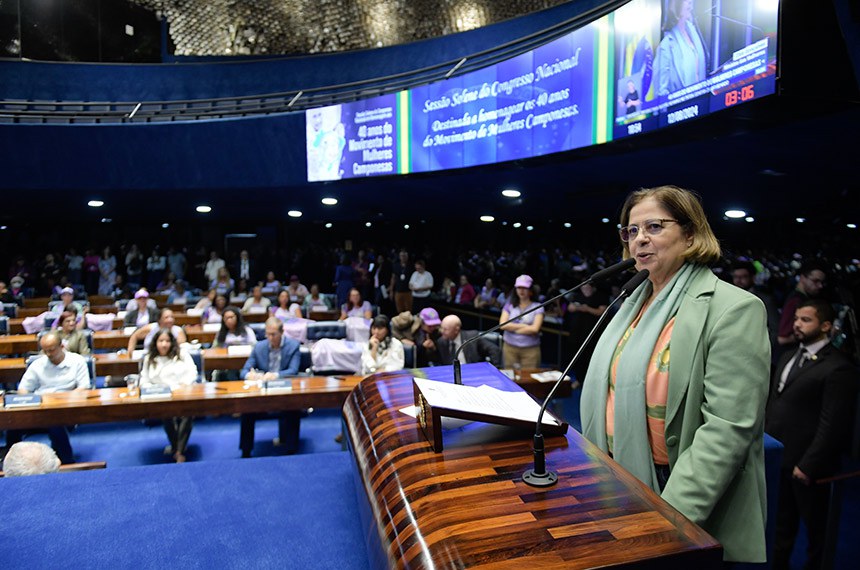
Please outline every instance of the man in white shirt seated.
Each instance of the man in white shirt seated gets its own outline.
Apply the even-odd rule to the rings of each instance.
[[[18,393],[23,394],[31,393],[40,394],[91,389],[91,383],[86,360],[82,355],[65,351],[58,335],[54,330],[41,336],[40,346],[44,354],[32,362],[27,368],[18,386]],[[74,459],[66,428],[61,426],[47,429],[53,447],[63,464],[73,463]],[[8,430],[6,436],[7,446],[12,446],[23,438],[24,432],[19,430]]]
[[[258,285],[253,288],[252,292],[252,296],[245,301],[242,308],[242,313],[246,314],[251,313],[266,313],[271,305],[271,300],[262,295],[262,287]]]

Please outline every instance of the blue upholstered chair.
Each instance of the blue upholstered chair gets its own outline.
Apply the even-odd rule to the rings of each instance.
[[[342,339],[346,338],[347,330],[346,326],[343,322],[337,321],[320,321],[309,323],[307,329],[307,340],[310,342],[325,338],[334,339]]]

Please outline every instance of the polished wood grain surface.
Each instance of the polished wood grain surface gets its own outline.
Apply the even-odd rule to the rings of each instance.
[[[721,548],[715,540],[685,518],[572,429],[566,436],[551,437],[546,440],[548,467],[560,473],[556,486],[538,490],[523,483],[521,474],[532,465],[531,435],[477,423],[445,434],[445,452],[434,454],[414,419],[397,411],[413,402],[412,375],[390,373],[367,377],[350,395],[344,407],[347,434],[363,491],[360,495],[377,533],[369,535],[372,567],[414,568],[592,568],[596,567],[715,568],[721,565]],[[464,365],[464,383],[474,385],[486,384],[509,390],[511,383],[489,364]]]
[[[196,384],[175,389],[170,400],[143,401],[136,397],[129,397],[126,388],[110,388],[48,394],[44,394],[41,406],[32,408],[0,409],[0,429],[29,429],[62,425],[136,420],[137,419],[243,413],[257,413],[305,409],[311,407],[338,408],[362,377],[297,377],[292,379],[292,391],[284,394],[265,395],[258,387],[248,385],[241,381]]]

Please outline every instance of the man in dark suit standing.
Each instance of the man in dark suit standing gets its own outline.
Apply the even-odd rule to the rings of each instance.
[[[272,317],[265,322],[266,339],[258,341],[242,369],[240,375],[243,380],[255,382],[285,377],[298,372],[300,364],[300,346],[298,342],[283,335],[283,324],[279,319]],[[288,453],[293,453],[298,449],[300,420],[301,414],[296,411],[278,412],[279,433],[278,444],[284,444]],[[243,414],[241,419],[240,438],[240,447],[243,457],[250,457],[254,444],[255,421],[266,416],[265,414]]]
[[[815,482],[839,470],[841,450],[848,438],[857,385],[857,372],[849,359],[830,344],[828,335],[836,314],[830,304],[820,299],[809,299],[798,304],[794,318],[794,335],[799,343],[798,350],[783,356],[775,367],[766,414],[766,431],[784,444],[773,560],[773,569],[787,569],[800,519],[804,520],[808,533],[807,568],[819,568],[823,552],[828,503],[828,488]]]
[[[252,280],[255,275],[251,260],[249,258],[249,254],[247,250],[242,250],[236,263],[233,274],[237,276],[237,281],[240,279],[245,279],[248,284],[254,284],[253,280]]]
[[[441,337],[437,342],[438,360],[443,365],[452,365],[455,351],[465,342],[477,336],[479,332],[472,330],[461,330],[461,320],[455,315],[448,315],[442,320],[440,329]],[[460,354],[460,362],[463,364],[489,361],[496,367],[501,366],[501,349],[496,345],[484,337],[467,345]]]

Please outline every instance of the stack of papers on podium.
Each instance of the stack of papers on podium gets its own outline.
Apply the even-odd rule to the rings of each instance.
[[[525,391],[504,391],[485,385],[477,387],[415,378],[414,380],[429,405],[447,409],[530,422],[536,422],[541,407]],[[563,424],[546,410],[542,419],[542,425],[559,426]]]

